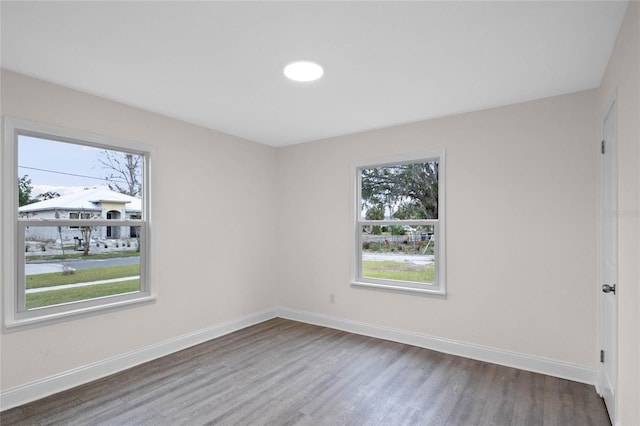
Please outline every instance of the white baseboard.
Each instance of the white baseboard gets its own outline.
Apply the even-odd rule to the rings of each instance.
[[[341,330],[349,332],[406,344],[473,359],[515,368],[593,385],[597,384],[597,370],[586,367],[539,357],[441,338],[426,335],[387,327],[318,314],[281,308],[278,312],[279,317]]]
[[[172,339],[100,361],[0,392],[0,411],[16,407],[109,375],[187,348],[276,317],[278,310],[270,309],[225,322]]]
[[[596,384],[597,371],[586,367],[482,346],[449,340],[392,328],[313,313],[282,308],[266,310],[222,323],[153,345],[90,364],[0,392],[0,411],[16,407],[124,370],[253,325],[277,317],[328,327],[354,333],[412,345],[451,354],[594,385]]]

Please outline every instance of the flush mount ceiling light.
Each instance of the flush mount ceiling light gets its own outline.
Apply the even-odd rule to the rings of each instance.
[[[321,78],[324,72],[322,67],[316,63],[308,61],[298,61],[288,64],[284,69],[284,73],[286,77],[292,80],[302,82],[309,82]]]

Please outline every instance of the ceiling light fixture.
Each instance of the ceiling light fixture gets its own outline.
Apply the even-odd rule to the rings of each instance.
[[[314,81],[322,77],[324,72],[322,67],[316,63],[308,61],[298,61],[288,64],[284,69],[284,73],[286,77],[292,80],[302,82],[307,82]]]

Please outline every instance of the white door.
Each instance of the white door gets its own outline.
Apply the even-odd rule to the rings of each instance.
[[[617,235],[618,228],[617,211],[617,202],[616,135],[617,108],[615,100],[603,121],[603,136],[601,162],[601,179],[600,269],[601,273],[600,282],[600,301],[601,349],[600,392],[603,397],[613,424],[616,425],[617,371],[617,300],[619,289],[617,284],[618,270]]]

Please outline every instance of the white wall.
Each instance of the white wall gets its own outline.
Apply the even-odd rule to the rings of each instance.
[[[601,123],[612,96],[617,92],[618,114],[618,211],[618,241],[619,271],[617,296],[619,305],[618,322],[619,353],[618,378],[618,412],[620,424],[627,425],[640,425],[640,164],[640,2],[630,2],[600,88],[597,95],[598,119]]]
[[[278,187],[280,191],[278,230],[281,248],[278,267],[280,304],[290,309],[376,325],[554,360],[593,369],[597,367],[597,208],[598,157],[594,90],[580,93],[278,149]],[[446,149],[447,173],[447,298],[350,287],[350,254],[351,162],[367,158],[441,149]],[[329,294],[335,294],[336,304],[329,303]]]
[[[2,391],[143,348],[275,306],[275,202],[275,150],[271,148],[10,72],[2,71],[2,114],[143,143],[155,147],[153,201],[155,205],[153,229],[156,249],[153,256],[159,296],[156,303],[37,328],[0,335]]]

